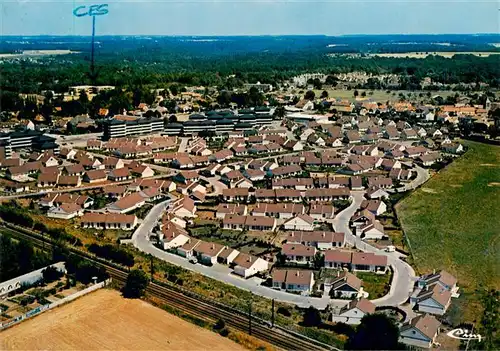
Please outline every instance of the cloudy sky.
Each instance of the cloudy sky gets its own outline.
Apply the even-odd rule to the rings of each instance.
[[[465,0],[388,0],[384,1],[368,0],[332,0],[284,0],[280,1],[262,0],[160,0],[145,1],[141,0],[88,0],[82,1],[60,0],[0,0],[0,30],[2,35],[90,35],[91,21],[89,17],[76,18],[73,14],[73,9],[81,5],[109,3],[109,15],[97,18],[97,34],[118,35],[267,35],[294,34],[319,34],[332,35],[355,34],[385,34],[400,33],[404,34],[471,33],[500,33],[499,1]]]

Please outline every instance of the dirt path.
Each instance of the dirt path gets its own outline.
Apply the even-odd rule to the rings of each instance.
[[[128,300],[121,297],[117,291],[102,289],[66,305],[44,313],[32,319],[6,330],[0,334],[0,349],[5,350],[186,350],[244,350],[241,346],[208,330],[198,327],[149,304],[138,300]]]

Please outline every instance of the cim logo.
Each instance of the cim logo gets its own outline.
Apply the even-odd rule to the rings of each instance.
[[[480,334],[474,334],[470,331],[466,329],[459,328],[457,329],[452,330],[446,334],[448,336],[455,339],[464,340],[478,340],[480,343],[482,338]]]
[[[97,16],[104,15],[108,14],[109,10],[108,9],[108,4],[102,4],[98,5],[94,5],[88,6],[88,7],[84,5],[78,7],[73,10],[73,14],[77,17],[92,16]]]

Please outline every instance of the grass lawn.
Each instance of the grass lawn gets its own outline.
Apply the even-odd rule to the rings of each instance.
[[[389,272],[385,274],[380,274],[360,272],[355,273],[356,276],[363,281],[363,290],[369,293],[369,299],[371,300],[376,299],[382,297],[388,293],[390,289],[390,283],[392,274],[389,270]]]
[[[459,287],[463,288],[469,299],[469,303],[465,307],[465,320],[477,318],[478,294],[473,294],[476,289],[484,287],[499,289],[500,285],[500,262],[499,258],[500,246],[500,147],[473,142],[464,142],[470,148],[467,153],[431,178],[423,187],[401,201],[396,207],[399,219],[409,239],[417,273],[422,273],[437,269],[446,269],[457,277]]]

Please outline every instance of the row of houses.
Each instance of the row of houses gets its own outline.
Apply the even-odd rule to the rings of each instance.
[[[269,268],[269,264],[266,260],[254,256],[239,252],[238,250],[216,243],[204,241],[190,237],[188,233],[185,229],[186,223],[182,218],[182,214],[175,213],[175,209],[176,205],[174,203],[173,210],[168,212],[163,216],[160,230],[155,234],[158,243],[162,249],[170,251],[188,259],[195,257],[202,263],[207,265],[220,264],[228,265],[233,268],[234,273],[243,277],[248,278],[257,274],[267,272]]]
[[[282,201],[301,202],[302,199],[309,202],[343,200],[347,200],[350,196],[350,188],[340,187],[339,188],[317,189],[309,189],[304,192],[299,191],[295,191],[291,189],[255,189],[255,191],[251,191],[251,189],[245,188],[224,189],[222,193],[222,198],[227,202],[245,202],[250,201],[251,197],[255,198],[258,202],[269,202]]]

